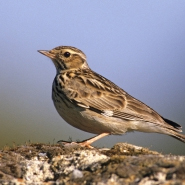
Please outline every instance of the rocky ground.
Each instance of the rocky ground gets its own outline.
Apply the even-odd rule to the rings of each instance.
[[[116,184],[133,185],[137,184],[142,185],[156,185],[160,184],[177,185],[185,184],[185,156],[163,155],[145,148],[123,143],[119,143],[110,149],[105,148],[97,149],[82,148],[75,144],[69,144],[64,146],[58,145],[36,144],[29,144],[15,147],[11,149],[5,148],[0,151],[0,184],[72,184],[79,185],[83,184],[114,185]]]

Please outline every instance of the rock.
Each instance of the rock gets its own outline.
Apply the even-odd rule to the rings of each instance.
[[[15,147],[11,149],[6,149],[0,150],[0,184],[69,184],[90,184],[107,185],[117,184],[115,185],[124,184],[137,184],[141,185],[162,184],[174,185],[177,184],[185,184],[185,156],[163,155],[157,152],[149,150],[149,149],[124,143],[118,143],[111,149],[100,148],[102,149],[93,148],[95,149],[83,148],[75,145],[75,147],[67,147],[59,145],[35,144],[31,144]]]

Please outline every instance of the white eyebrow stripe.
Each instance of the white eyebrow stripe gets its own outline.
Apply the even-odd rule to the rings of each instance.
[[[82,57],[85,61],[86,59],[86,55],[83,53],[76,51],[75,51],[71,49],[66,49],[66,52],[70,52],[72,54],[77,54],[81,56],[81,59]]]

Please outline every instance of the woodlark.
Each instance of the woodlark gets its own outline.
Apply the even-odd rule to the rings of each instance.
[[[56,68],[56,76],[53,82],[52,93],[52,98],[57,111],[62,118],[68,123],[74,127],[78,128],[78,129],[98,135],[94,137],[79,143],[81,145],[91,147],[90,144],[103,137],[111,134],[116,135],[124,134],[126,132],[135,131],[160,133],[169,135],[185,143],[185,135],[180,134],[177,132],[182,132],[180,125],[161,116],[154,110],[145,104],[130,95],[111,81],[91,70],[87,63],[85,54],[80,50],[74,47],[66,46],[60,46],[50,50],[39,50],[40,53],[50,58],[53,62]]]

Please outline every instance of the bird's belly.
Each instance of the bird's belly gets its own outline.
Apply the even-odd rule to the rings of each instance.
[[[132,131],[149,132],[155,132],[162,133],[160,127],[157,127],[156,124],[146,122],[138,121],[130,121],[112,117],[108,117],[87,109],[79,107],[75,107],[72,103],[63,101],[55,101],[55,99],[53,99],[54,104],[56,109],[61,117],[69,124],[74,127],[87,132],[95,134],[107,133],[114,134],[122,134],[126,132]]]
[[[123,124],[123,120],[118,119],[114,118],[107,117],[98,113],[91,111],[91,110],[78,107],[74,107],[74,105],[62,101],[58,102],[59,101],[54,101],[54,103],[55,107],[59,114],[68,124],[72,125],[72,126],[84,131],[95,134],[107,133],[114,134],[121,134],[125,133],[128,129],[127,127],[127,123]]]

